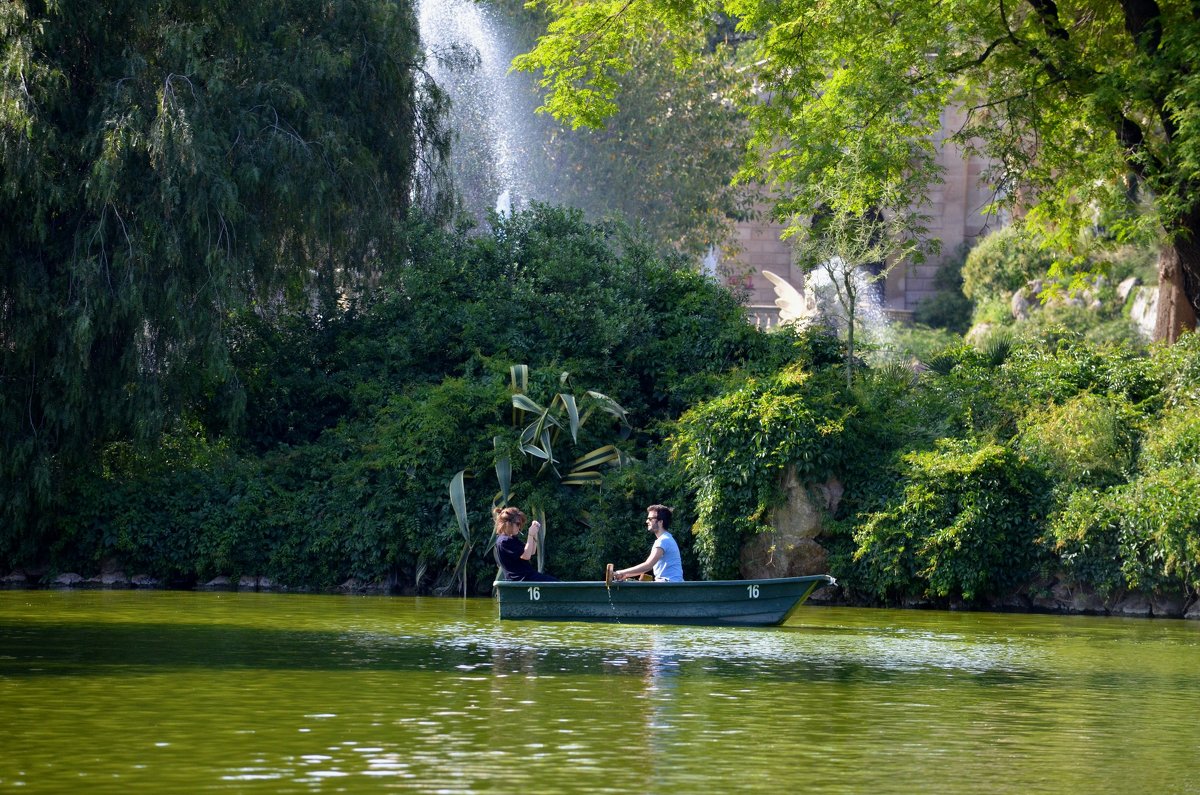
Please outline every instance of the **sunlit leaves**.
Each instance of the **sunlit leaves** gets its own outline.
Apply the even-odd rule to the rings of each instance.
[[[987,156],[993,165],[985,175],[1001,204],[1016,205],[1057,249],[1078,246],[1099,212],[1131,208],[1130,176],[1150,202],[1125,216],[1145,216],[1115,232],[1119,242],[1152,229],[1180,241],[1200,234],[1200,87],[1193,65],[1200,54],[1200,24],[1191,5],[1180,0],[1138,5],[1089,0],[1039,4],[985,0],[891,0],[733,0],[703,5],[649,0],[630,4],[558,0],[547,5],[557,18],[551,35],[518,64],[544,70],[548,107],[557,115],[591,125],[613,109],[612,76],[628,65],[629,42],[672,31],[682,42],[724,15],[738,21],[738,65],[755,83],[755,91],[738,99],[752,136],[742,176],[769,185],[780,215],[800,229],[803,217],[829,207],[854,215],[875,208],[899,212],[919,201],[940,172],[934,157],[945,107],[955,103],[968,110],[965,124],[949,133],[954,143]],[[1189,255],[1181,262],[1192,284],[1200,283],[1200,261]],[[918,237],[924,232],[918,223],[908,230]]]

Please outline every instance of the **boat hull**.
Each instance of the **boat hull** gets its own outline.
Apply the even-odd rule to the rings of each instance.
[[[818,587],[836,582],[826,574],[809,576],[757,580],[697,581],[670,583],[630,581],[606,583],[591,581],[544,582],[499,581],[495,583],[501,620],[585,621],[621,623],[770,626],[782,624]]]

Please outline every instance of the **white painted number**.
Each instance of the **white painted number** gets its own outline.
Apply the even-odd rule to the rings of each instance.
[[[759,596],[759,585],[748,585],[747,587],[749,598],[753,599],[757,599]]]
[[[540,593],[539,588],[535,587],[531,587],[527,589],[529,593],[529,597],[531,601],[536,601],[540,600]]]

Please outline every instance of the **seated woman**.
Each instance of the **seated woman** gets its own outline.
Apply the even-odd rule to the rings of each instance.
[[[541,528],[540,522],[535,521],[530,525],[528,539],[524,544],[517,537],[526,519],[525,514],[515,507],[498,508],[493,511],[495,530],[498,537],[495,547],[495,558],[504,573],[505,579],[512,581],[558,581],[555,577],[540,572],[529,562],[537,549]]]

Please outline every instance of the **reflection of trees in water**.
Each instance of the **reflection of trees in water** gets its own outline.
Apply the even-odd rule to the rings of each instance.
[[[498,646],[493,648],[491,655],[493,673],[499,677],[517,675],[529,677],[537,676],[542,673],[545,651],[527,647],[510,648]]]

